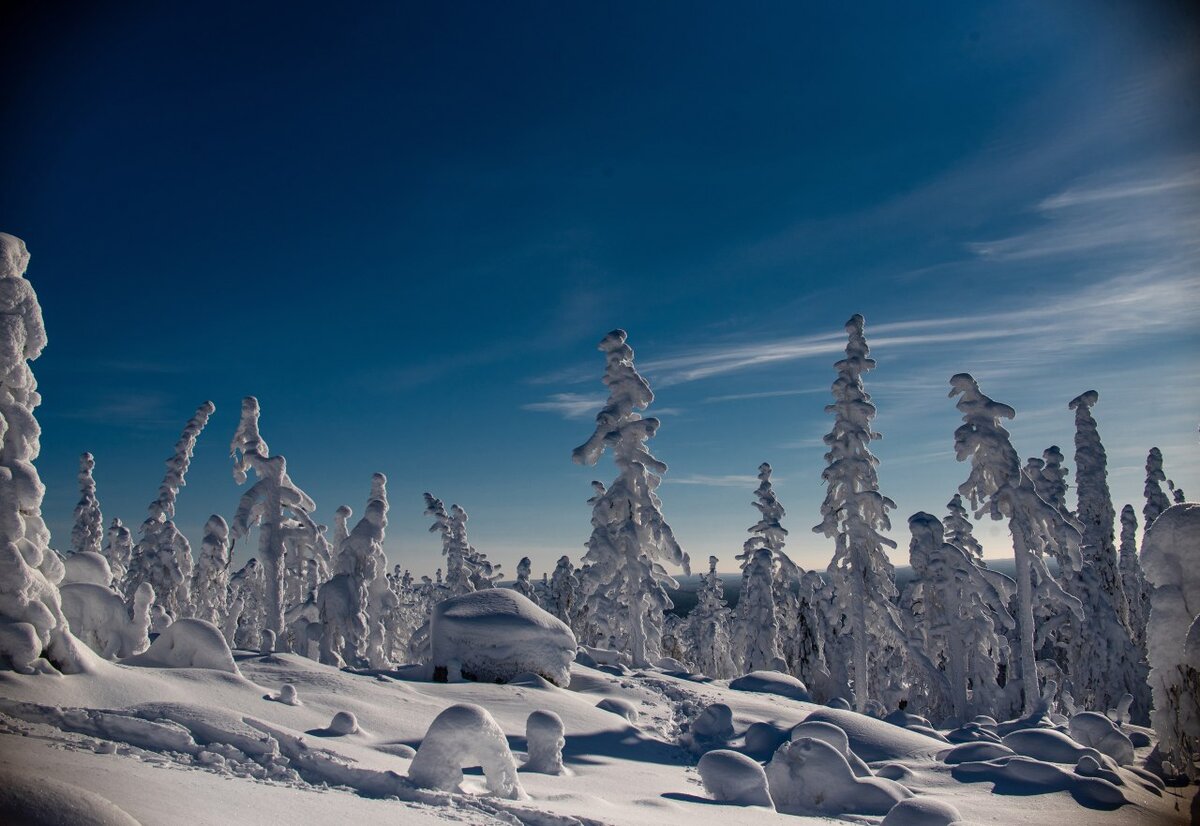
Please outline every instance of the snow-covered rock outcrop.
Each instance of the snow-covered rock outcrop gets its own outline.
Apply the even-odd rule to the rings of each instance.
[[[434,607],[431,625],[431,663],[434,679],[444,680],[461,678],[485,682],[504,682],[524,672],[536,673],[559,686],[567,686],[571,680],[569,668],[576,655],[576,639],[567,625],[516,592],[508,589],[486,589],[445,600]]]

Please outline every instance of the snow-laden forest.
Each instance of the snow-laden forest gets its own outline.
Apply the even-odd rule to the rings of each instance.
[[[1073,468],[1059,445],[1023,462],[1003,423],[1016,413],[964,372],[948,378],[948,400],[963,416],[951,438],[963,473],[943,513],[906,517],[911,583],[896,588],[894,503],[879,486],[868,375],[874,366],[862,315],[847,320],[845,355],[834,364],[821,513],[787,515],[763,462],[751,499],[736,609],[727,605],[716,556],[706,560],[696,607],[684,618],[671,613],[672,572],[693,570],[657,492],[667,468],[650,450],[660,421],[643,414],[655,399],[622,329],[599,342],[608,398],[572,459],[597,469],[586,551],[537,573],[528,558],[514,560],[515,581],[469,539],[467,510],[425,493],[423,515],[441,542],[445,565],[432,573],[390,566],[383,549],[390,509],[384,473],[364,479],[361,512],[339,503],[330,529],[264,437],[258,400],[247,396],[230,443],[233,482],[243,491],[232,514],[212,514],[201,536],[187,538],[173,521],[194,449],[216,407],[205,401],[185,423],[143,523],[104,518],[91,454],[81,456],[72,535],[52,541],[41,515],[37,384],[31,366],[48,340],[22,240],[0,236],[0,770],[0,816],[11,823],[332,822],[335,818],[548,824],[702,822],[757,823],[808,816],[887,824],[1184,822],[1195,816],[1200,703],[1200,510],[1167,478],[1161,451],[1148,448],[1144,504],[1117,509],[1109,490],[1096,391],[1060,401],[1075,417]],[[988,567],[971,527],[978,518],[1004,522],[1012,537],[1013,577]],[[811,524],[835,549],[826,571],[806,571],[787,556],[788,533]],[[234,570],[231,547],[256,542],[253,558]]]

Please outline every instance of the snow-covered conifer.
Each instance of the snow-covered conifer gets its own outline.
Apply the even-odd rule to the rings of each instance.
[[[40,355],[47,341],[36,292],[24,276],[30,257],[23,240],[0,232],[0,664],[29,674],[50,664],[67,673],[83,670],[82,645],[72,637],[62,611],[58,587],[65,570],[57,554],[49,546],[50,535],[40,515],[44,489],[33,461],[38,457],[40,428],[33,412],[40,402],[36,381],[29,363]]]
[[[531,560],[527,557],[523,557],[518,563],[516,571],[517,577],[512,587],[518,592],[540,606],[534,587],[530,579],[531,575]]]
[[[179,490],[183,486],[197,440],[215,409],[213,402],[204,402],[185,426],[171,456],[166,463],[166,471],[156,499],[150,504],[148,517],[141,526],[141,537],[133,553],[125,583],[126,599],[131,599],[142,582],[149,583],[155,592],[154,612],[169,621],[190,615],[191,605],[190,589],[193,566],[190,544],[174,524],[175,508]]]
[[[228,525],[220,515],[213,515],[206,521],[200,553],[195,568],[192,591],[193,599],[193,616],[211,623],[219,628],[223,625],[228,606],[229,570]]]
[[[467,558],[469,550],[465,546],[465,519],[462,531],[457,530],[458,526],[445,507],[443,501],[426,492],[424,496],[426,504],[425,515],[435,518],[428,531],[440,533],[442,540],[442,552],[446,557],[445,583],[449,596],[458,596],[474,590]]]
[[[735,624],[733,645],[741,661],[741,667],[744,672],[763,670],[786,671],[779,643],[779,627],[774,600],[774,558],[769,548],[761,547],[750,553],[746,561],[737,610],[738,620]]]
[[[76,553],[85,552],[102,553],[102,538],[104,533],[103,520],[99,503],[96,496],[96,484],[92,473],[96,463],[91,453],[83,453],[81,457],[78,477],[81,494],[80,500],[75,508],[71,540],[72,551]]]
[[[848,633],[856,708],[863,712],[872,694],[872,682],[879,688],[885,676],[881,658],[887,647],[908,648],[908,642],[893,598],[897,596],[893,567],[884,549],[897,545],[881,533],[891,528],[888,513],[896,504],[878,491],[877,461],[868,444],[881,436],[871,429],[876,409],[864,386],[862,375],[875,367],[864,333],[864,318],[857,313],[846,322],[847,342],[844,358],[835,363],[838,375],[832,386],[834,402],[825,409],[836,417],[831,431],[825,436],[827,466],[821,477],[828,487],[821,509],[822,522],[812,530],[835,540],[834,555],[828,569],[840,609],[849,622],[837,632]],[[913,661],[935,682],[943,679],[920,651],[911,650]],[[872,655],[876,660],[873,668],[868,661]]]
[[[1147,535],[1155,519],[1171,505],[1170,500],[1162,488],[1162,483],[1167,480],[1163,468],[1163,457],[1159,447],[1153,447],[1149,450],[1146,462],[1146,476],[1144,488],[1145,504],[1143,508],[1143,546]]]
[[[717,556],[709,556],[709,571],[702,576],[697,595],[697,604],[687,616],[690,659],[701,674],[720,679],[737,676],[738,670],[733,658],[730,634],[732,611],[728,608],[724,595],[723,581],[716,572]]]
[[[260,650],[263,631],[265,627],[265,580],[263,568],[256,558],[251,558],[245,565],[230,577],[230,605],[226,622],[224,626],[226,638],[233,637],[230,647],[254,651]]]
[[[1145,631],[1149,608],[1149,598],[1144,575],[1138,555],[1137,540],[1138,523],[1135,511],[1132,505],[1126,503],[1120,514],[1121,528],[1119,558],[1119,567],[1123,591],[1126,596],[1129,612],[1129,625],[1134,640],[1144,655],[1145,641]]]
[[[1173,480],[1169,479],[1167,481],[1168,490],[1170,490],[1173,503],[1178,504],[1186,502],[1186,497],[1182,488],[1176,486]]]
[[[579,630],[576,615],[576,609],[580,599],[579,589],[580,585],[569,557],[563,554],[557,562],[550,579],[550,601],[546,608],[578,634]]]
[[[1092,389],[1071,400],[1069,407],[1075,411],[1076,433],[1075,437],[1076,489],[1078,499],[1076,517],[1083,526],[1081,553],[1084,562],[1094,565],[1106,600],[1111,603],[1122,624],[1127,623],[1128,610],[1120,579],[1118,561],[1114,538],[1115,511],[1107,479],[1107,457],[1091,409],[1098,402],[1098,393]]]
[[[113,585],[119,592],[124,593],[123,583],[132,557],[133,549],[132,535],[119,518],[114,517],[107,530],[107,539],[102,553],[108,561],[113,577]]]
[[[316,533],[316,527],[310,515],[316,507],[310,497],[294,484],[288,475],[285,457],[269,455],[269,450],[259,431],[259,403],[254,396],[243,398],[240,421],[231,443],[231,455],[234,461],[233,474],[237,484],[245,484],[249,470],[254,469],[257,480],[241,498],[231,526],[232,537],[235,541],[246,535],[255,524],[259,526],[259,551],[264,580],[264,629],[274,633],[278,646],[286,647],[284,620],[284,599],[285,557],[288,538],[296,532]]]
[[[1071,611],[1082,621],[1083,615],[1079,601],[1065,592],[1051,576],[1042,558],[1044,552],[1059,550],[1074,570],[1080,567],[1078,530],[1071,525],[1061,511],[1037,495],[1032,479],[1024,472],[1001,419],[1016,417],[1012,407],[995,401],[983,394],[972,376],[963,373],[952,376],[950,397],[960,397],[956,404],[965,422],[955,432],[955,450],[958,461],[971,461],[969,478],[958,488],[976,510],[977,517],[987,514],[994,519],[1007,519],[1013,543],[1016,566],[1018,643],[1016,665],[1023,693],[1023,709],[1032,712],[1041,697],[1035,657],[1034,599],[1036,594],[1040,604]]]
[[[588,440],[573,451],[574,462],[594,466],[606,448],[611,450],[619,475],[608,488],[593,481],[596,494],[588,502],[593,505],[592,532],[584,559],[589,565],[580,580],[589,618],[606,641],[611,636],[639,667],[658,659],[663,613],[672,606],[666,588],[677,588],[677,582],[664,571],[663,563],[677,565],[690,574],[689,558],[679,545],[663,514],[656,490],[668,466],[650,454],[646,443],[656,433],[660,420],[639,414],[653,402],[654,394],[634,365],[634,351],[627,343],[624,329],[609,332],[598,345],[607,360],[603,381],[609,390],[608,401],[596,417],[596,428]]]
[[[359,660],[375,667],[386,666],[384,632],[381,615],[389,605],[386,573],[387,561],[383,548],[387,523],[388,502],[385,475],[376,472],[372,478],[370,496],[362,517],[347,536],[337,561],[338,573],[349,576],[354,615],[351,622],[353,634],[350,642]]]
[[[961,495],[956,493],[947,505],[948,513],[943,519],[944,535],[946,541],[962,549],[978,561],[983,561],[983,547],[973,535],[973,527],[966,508],[963,504]]]

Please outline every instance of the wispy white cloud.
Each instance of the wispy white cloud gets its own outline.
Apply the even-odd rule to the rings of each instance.
[[[717,487],[755,488],[759,483],[758,477],[753,475],[741,475],[735,474],[723,475],[689,474],[681,476],[670,476],[664,477],[664,482],[672,484]],[[775,482],[781,481],[781,477],[774,477]]]
[[[605,404],[607,397],[603,395],[594,395],[570,393],[558,393],[550,396],[547,400],[522,405],[522,409],[532,411],[556,413],[566,419],[583,419],[594,416]]]
[[[714,403],[745,400],[750,400],[805,395],[829,392],[828,388],[824,387],[765,391],[712,396],[704,399],[703,403]]]

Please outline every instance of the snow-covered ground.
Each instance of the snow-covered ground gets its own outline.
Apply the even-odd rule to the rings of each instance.
[[[715,804],[695,768],[702,751],[725,746],[764,762],[795,725],[814,715],[845,730],[852,752],[868,763],[880,782],[895,781],[918,798],[950,803],[968,824],[1114,824],[1187,823],[1191,789],[1160,789],[1130,768],[1115,769],[1115,786],[1128,802],[1116,808],[1062,777],[1080,779],[1074,762],[1026,761],[1023,778],[1004,780],[1000,769],[976,768],[981,783],[939,759],[952,745],[880,720],[770,694],[732,690],[725,681],[709,682],[651,668],[626,674],[574,664],[568,689],[529,675],[508,683],[433,683],[405,670],[372,673],[340,670],[297,655],[235,653],[240,675],[212,669],[137,667],[94,660],[91,674],[58,676],[0,673],[0,772],[7,778],[51,778],[94,796],[87,811],[100,815],[102,798],[142,823],[331,823],[335,822],[584,823],[638,824],[693,823],[751,824],[805,822],[808,818],[755,807]],[[518,773],[527,800],[508,800],[489,793],[483,776],[468,769],[458,793],[416,788],[406,780],[412,756],[438,713],[461,702],[483,706],[503,730],[518,765],[524,762],[526,721],[535,710],[556,713],[565,726],[564,774]],[[690,725],[707,706],[722,703],[732,711],[733,735],[692,736]],[[354,714],[359,730],[338,735],[330,724],[340,711]],[[632,703],[637,720],[596,707],[606,699]],[[296,686],[297,706],[277,701],[283,685]],[[46,812],[46,822],[64,822],[62,805]],[[878,816],[846,816],[859,822],[881,822]],[[23,787],[15,782],[4,794],[13,798]],[[1045,781],[1062,789],[1036,793]],[[1151,749],[1136,749],[1139,764]]]

